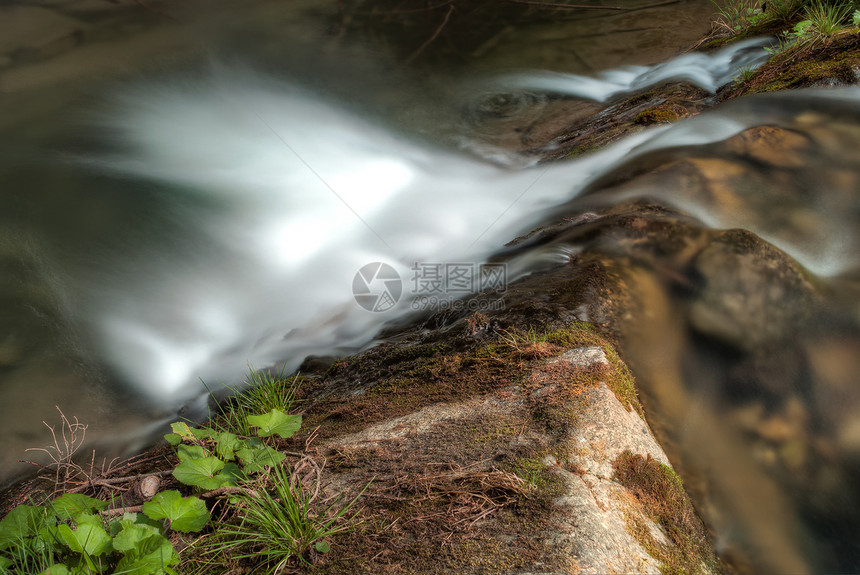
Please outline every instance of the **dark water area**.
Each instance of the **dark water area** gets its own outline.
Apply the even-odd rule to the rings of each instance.
[[[281,363],[294,370],[309,354],[342,355],[368,344],[382,326],[414,310],[408,294],[387,313],[367,313],[354,299],[356,272],[369,262],[386,262],[405,279],[416,262],[485,262],[513,238],[563,215],[575,224],[524,248],[511,277],[571,262],[578,256],[599,257],[625,276],[630,296],[615,328],[641,387],[646,408],[714,534],[717,548],[744,570],[777,572],[858,571],[857,465],[860,448],[857,379],[860,344],[860,267],[857,232],[860,213],[860,95],[850,89],[747,98],[675,125],[648,128],[596,153],[541,166],[525,148],[563,133],[564,121],[547,128],[547,118],[598,112],[604,104],[664,81],[684,79],[711,91],[765,56],[759,45],[693,60],[673,57],[708,31],[710,2],[630,2],[573,10],[519,3],[274,2],[113,4],[96,0],[6,3],[0,7],[0,422],[2,481],[30,472],[28,448],[46,446],[62,412],[88,425],[86,446],[106,458],[143,449],[176,417],[205,417],[207,386],[236,385],[248,368]]]

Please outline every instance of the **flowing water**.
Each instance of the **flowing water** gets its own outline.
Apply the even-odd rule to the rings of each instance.
[[[596,153],[560,163],[535,165],[534,156],[498,146],[499,127],[527,123],[559,101],[595,105],[669,81],[686,81],[711,91],[767,57],[759,41],[707,55],[667,56],[702,33],[709,9],[700,3],[652,6],[632,3],[609,15],[495,11],[491,20],[471,4],[396,25],[397,11],[297,3],[288,11],[271,1],[201,13],[158,3],[120,12],[95,1],[68,1],[39,7],[10,5],[0,23],[42,18],[42,30],[80,23],[71,40],[60,32],[35,45],[25,33],[4,47],[0,158],[0,432],[4,438],[3,477],[20,474],[24,448],[48,442],[41,421],[57,422],[54,406],[90,425],[90,438],[106,453],[138,450],[178,415],[203,415],[206,385],[235,384],[248,367],[281,363],[294,370],[308,354],[341,355],[371,342],[380,327],[420,306],[409,279],[436,264],[463,264],[476,269],[508,241],[554,217],[647,200],[678,212],[675,232],[642,244],[592,219],[540,247],[527,248],[508,267],[508,280],[570,261],[571,254],[592,250],[628,269],[636,302],[622,322],[622,345],[680,465],[695,486],[707,478],[699,502],[721,548],[753,566],[788,572],[857,569],[856,466],[860,452],[855,385],[860,329],[858,257],[860,93],[847,89],[747,98],[674,125],[646,129]],[[673,35],[666,33],[687,20],[701,25]],[[486,102],[507,104],[502,115]]]

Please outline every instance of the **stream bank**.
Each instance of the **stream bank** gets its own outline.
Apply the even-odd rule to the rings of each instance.
[[[666,162],[657,169],[637,164],[590,188],[594,203],[580,201],[556,221],[521,239],[518,246],[576,245],[564,266],[533,275],[508,289],[504,312],[479,315],[440,311],[405,331],[390,330],[385,344],[352,359],[315,358],[303,365],[306,429],[320,429],[315,439],[303,435],[283,447],[306,448],[327,462],[330,491],[353,492],[374,478],[364,497],[370,518],[319,564],[346,573],[356,562],[368,571],[410,572],[403,556],[420,557],[431,563],[414,564],[414,572],[591,572],[674,569],[690,572],[720,571],[689,502],[681,496],[675,476],[659,464],[669,460],[644,427],[626,369],[616,358],[615,347],[640,359],[631,363],[639,378],[650,380],[646,411],[656,404],[666,416],[651,421],[661,437],[665,419],[701,418],[700,435],[725,431],[720,422],[699,416],[679,369],[695,370],[684,357],[683,343],[654,326],[679,323],[697,342],[717,342],[731,385],[724,393],[734,401],[733,415],[757,441],[770,471],[802,490],[826,484],[823,496],[807,498],[823,514],[832,509],[827,501],[849,490],[852,478],[832,452],[854,448],[850,414],[816,424],[837,427],[835,446],[829,434],[807,435],[808,422],[825,418],[803,405],[811,395],[814,405],[839,405],[848,377],[830,368],[829,354],[850,353],[854,331],[802,333],[811,315],[826,309],[818,281],[776,247],[742,230],[709,230],[692,215],[665,203],[640,199],[607,207],[593,193],[668,172],[678,188],[705,180],[703,196],[742,207],[755,198],[737,196],[731,183],[746,178],[748,164],[771,165],[787,201],[804,190],[790,188],[794,168],[809,151],[811,141],[788,130],[761,126],[719,144],[734,160],[695,157]],[[720,99],[677,84],[609,107],[610,112],[579,111],[545,132],[557,147],[547,153],[545,141],[535,148],[549,157],[578,156],[650,124],[693,115]],[[743,552],[727,557],[735,566],[793,572],[808,562],[785,542],[796,540],[793,504],[772,487],[745,496],[771,505],[764,524],[743,513],[745,481],[715,494],[707,479],[691,473],[686,485],[711,523],[732,505],[748,535],[781,529],[769,554],[750,567]],[[811,388],[784,366],[795,363],[830,385]],[[647,349],[631,350],[635,332],[654,333]],[[730,435],[720,446],[729,453],[742,449],[743,441]],[[686,305],[679,312],[664,294],[682,294]],[[850,534],[856,519],[847,515],[838,519]],[[680,454],[682,472],[688,456],[664,440],[668,451]],[[586,527],[568,520],[581,515],[591,518]],[[768,477],[757,477],[756,485],[772,485]],[[736,276],[722,273],[726,269],[744,270]],[[614,526],[600,532],[600,522]],[[176,463],[165,454],[164,465]]]

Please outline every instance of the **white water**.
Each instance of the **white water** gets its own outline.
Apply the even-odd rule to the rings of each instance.
[[[410,266],[414,263],[481,263],[519,233],[535,225],[550,208],[576,196],[588,184],[631,156],[659,148],[715,141],[730,136],[746,126],[727,118],[669,130],[653,129],[586,158],[554,166],[514,171],[423,144],[373,124],[297,86],[248,71],[214,66],[195,79],[165,79],[127,86],[96,121],[118,153],[98,158],[77,158],[91,170],[116,178],[116,193],[122,193],[128,179],[154,181],[167,203],[176,203],[177,222],[196,249],[154,253],[129,246],[112,276],[84,290],[94,296],[76,308],[80,321],[89,325],[99,354],[129,383],[152,397],[171,402],[201,392],[199,380],[233,382],[251,365],[263,366],[282,361],[292,370],[309,354],[329,354],[368,343],[383,323],[410,311]],[[750,45],[709,55],[685,56],[653,68],[605,74],[616,79],[604,85],[573,76],[551,88],[578,94],[586,86],[591,98],[602,99],[664,79],[690,77],[691,59],[698,75],[716,84],[750,63]],[[356,271],[369,262],[386,262],[396,268],[404,282],[404,296],[395,308],[385,313],[366,312],[353,299],[352,284]],[[187,200],[207,206],[197,211],[183,211]]]
[[[700,53],[687,53],[655,66],[630,66],[603,72],[596,77],[557,73],[549,71],[514,74],[502,77],[497,80],[499,84],[511,88],[561,94],[601,102],[614,98],[644,91],[669,82],[685,82],[711,92],[732,81],[743,70],[753,70],[766,62],[769,55],[762,48],[771,43],[768,39],[752,39],[737,43],[710,54]]]

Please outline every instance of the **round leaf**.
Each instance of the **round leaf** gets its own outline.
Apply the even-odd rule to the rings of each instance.
[[[122,553],[127,553],[136,549],[140,546],[143,541],[153,536],[161,537],[160,531],[156,528],[148,525],[129,523],[125,523],[121,531],[114,537],[113,542],[114,549]]]
[[[206,490],[215,489],[223,485],[222,481],[215,477],[218,473],[224,467],[225,463],[216,457],[206,457],[199,459],[191,459],[183,461],[174,469],[173,474],[176,479],[185,484],[199,487]]]
[[[283,438],[289,438],[300,428],[302,420],[302,415],[289,415],[279,410],[273,409],[266,414],[247,417],[250,425],[260,428],[257,433],[261,437],[268,437],[272,435],[277,435]]]
[[[59,538],[67,547],[74,552],[83,554],[91,557],[106,554],[112,552],[112,547],[111,538],[103,528],[90,524],[87,523],[78,525],[76,529],[72,530],[68,525],[62,524],[58,526],[57,531]]]
[[[7,514],[0,523],[0,550],[8,548],[37,533],[39,529],[47,525],[48,511],[44,508],[27,505],[19,505]]]
[[[270,447],[261,444],[260,446],[248,447],[238,450],[235,454],[241,459],[243,466],[243,471],[248,475],[262,471],[265,466],[274,466],[285,459],[285,455]]]
[[[57,515],[60,520],[67,520],[83,513],[88,513],[95,510],[101,511],[107,508],[107,502],[80,494],[65,494],[52,501],[50,505]]]
[[[178,446],[177,455],[181,462],[193,459],[201,459],[210,455],[202,446],[196,445],[189,445],[183,444]]]
[[[179,492],[172,490],[159,493],[149,502],[143,504],[143,513],[153,519],[167,518],[170,522],[170,527],[175,530],[185,532],[199,531],[208,523],[210,516],[203,501],[195,497],[189,497],[183,498]]]
[[[182,440],[182,436],[178,434],[174,433],[164,434],[164,439],[171,445],[175,447],[181,444]]]

